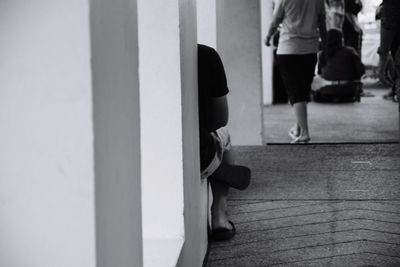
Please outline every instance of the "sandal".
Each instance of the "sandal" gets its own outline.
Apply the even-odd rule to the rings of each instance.
[[[232,229],[222,228],[217,228],[212,230],[211,233],[211,239],[214,241],[227,241],[231,239],[235,236],[236,232],[236,230],[235,226],[232,221],[228,221],[229,223],[232,227]]]
[[[305,138],[304,138],[300,136],[299,136],[295,138],[291,141],[291,144],[302,144],[307,143],[311,140],[310,139],[309,137]]]

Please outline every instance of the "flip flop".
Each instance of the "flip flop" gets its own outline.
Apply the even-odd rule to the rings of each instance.
[[[235,236],[236,232],[236,230],[235,226],[232,221],[228,221],[232,227],[232,229],[222,228],[217,228],[212,230],[211,235],[211,239],[214,241],[227,241],[231,239]]]
[[[302,144],[307,143],[311,140],[309,139],[311,138],[301,139],[300,135],[299,137],[297,137],[291,141],[291,144]]]

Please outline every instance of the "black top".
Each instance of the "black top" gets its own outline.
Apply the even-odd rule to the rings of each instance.
[[[393,30],[398,31],[400,27],[400,1],[398,0],[383,0],[382,8],[381,12],[381,26],[389,30]]]
[[[365,71],[364,67],[358,54],[353,48],[344,46],[338,49],[333,56],[326,61],[325,57],[321,56],[320,59],[321,76],[325,79],[330,81],[334,81],[338,80],[347,81],[359,80]]]
[[[226,77],[223,64],[219,55],[213,48],[199,44],[198,47],[198,85],[199,107],[200,148],[201,168],[202,170],[206,168],[211,161],[215,154],[215,149],[214,142],[207,127],[207,118],[212,117],[212,114],[209,114],[209,104],[212,99],[227,95],[229,91],[228,89]]]

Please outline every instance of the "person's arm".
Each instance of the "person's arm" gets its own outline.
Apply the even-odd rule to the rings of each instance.
[[[271,39],[277,32],[279,26],[282,22],[284,18],[284,11],[283,4],[283,0],[277,0],[276,3],[273,16],[272,21],[270,25],[268,33],[265,39],[265,44],[266,46],[270,46],[271,44]]]
[[[214,131],[218,129],[227,125],[229,117],[228,104],[226,95],[221,97],[215,97],[211,98],[209,105],[209,109],[208,116],[206,119],[208,124],[206,129],[210,131]]]

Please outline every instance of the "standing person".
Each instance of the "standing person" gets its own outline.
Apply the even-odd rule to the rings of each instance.
[[[381,81],[385,84],[393,84],[394,92],[393,96],[399,95],[400,85],[400,50],[399,48],[400,44],[399,40],[400,32],[400,0],[383,0],[381,12],[381,34],[380,47],[377,53],[380,55],[379,70],[379,74]],[[391,66],[391,61],[394,61],[394,75],[392,76],[388,75],[388,70]]]
[[[290,103],[293,107],[297,123],[289,130],[289,135],[292,139],[292,143],[299,143],[308,142],[310,139],[307,114],[307,104],[310,99],[310,90],[317,60],[317,54],[319,50],[319,40],[320,34],[325,32],[325,9],[323,0],[278,0],[276,4],[272,21],[265,43],[268,47],[272,37],[276,32],[280,24],[282,24],[277,52],[279,65],[284,84],[288,94]]]
[[[231,149],[230,136],[228,131],[225,126],[227,125],[229,116],[227,99],[228,89],[224,68],[221,60],[218,54],[213,48],[203,45],[198,45],[198,85],[199,107],[200,153],[201,175],[202,179],[209,178],[213,196],[211,238],[216,241],[223,241],[231,239],[235,234],[235,226],[227,217],[227,198],[230,187],[240,190],[244,190],[249,185],[251,173],[249,168],[243,166],[235,165],[234,156]]]
[[[344,45],[353,47],[357,52],[361,57],[362,39],[362,35],[363,33],[357,17],[358,13],[362,10],[363,6],[361,0],[345,0],[345,17],[343,25],[343,31]]]
[[[326,23],[326,29],[328,30],[335,29],[341,31],[343,27],[345,14],[345,5],[344,0],[325,0]]]

